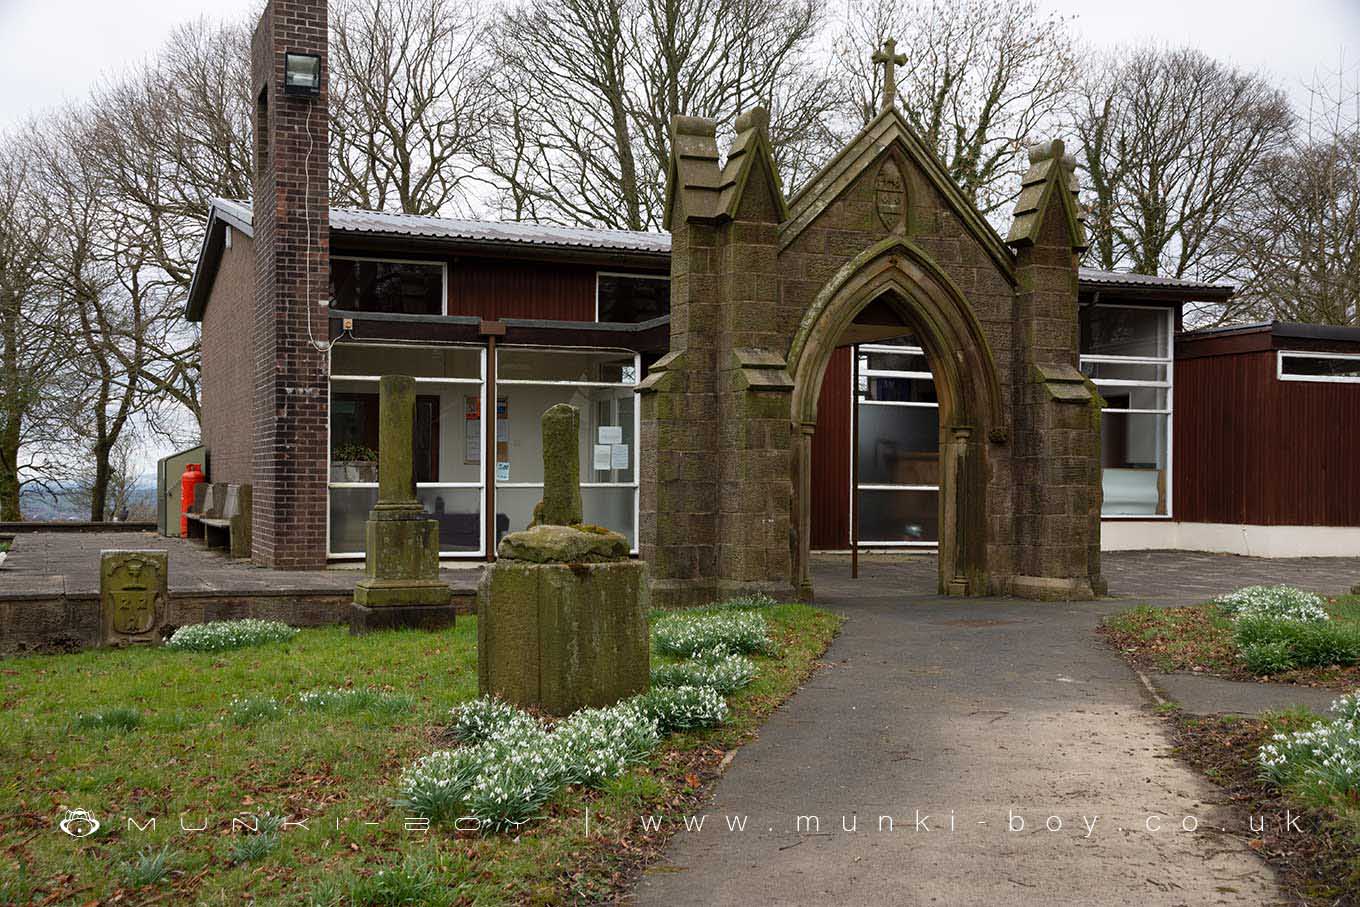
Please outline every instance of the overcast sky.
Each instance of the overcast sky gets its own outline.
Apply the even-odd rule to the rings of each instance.
[[[1192,44],[1217,57],[1254,70],[1267,71],[1295,96],[1316,70],[1335,70],[1344,52],[1347,66],[1360,65],[1360,0],[1160,0],[1040,0],[1052,10],[1076,16],[1076,29],[1095,45],[1104,46],[1149,39],[1174,44]],[[242,16],[261,5],[257,0],[0,0],[0,130],[19,124],[27,114],[82,96],[103,74],[116,73],[153,52],[175,25],[198,17],[227,18]]]

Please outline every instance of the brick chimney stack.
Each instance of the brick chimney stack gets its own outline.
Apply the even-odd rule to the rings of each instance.
[[[269,0],[252,40],[252,83],[255,99],[255,168],[253,221],[256,262],[254,446],[253,559],[261,565],[284,568],[317,568],[325,565],[327,518],[328,357],[315,346],[327,339],[329,279],[327,80],[328,9],[326,0]],[[285,54],[313,55],[320,60],[320,86],[316,94],[285,89]]]

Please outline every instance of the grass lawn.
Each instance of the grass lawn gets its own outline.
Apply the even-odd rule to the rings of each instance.
[[[1224,716],[1200,717],[1178,712],[1168,714],[1179,755],[1225,790],[1242,820],[1242,827],[1250,830],[1249,846],[1273,864],[1292,894],[1302,902],[1317,906],[1356,903],[1360,895],[1360,799],[1354,790],[1344,796],[1299,783],[1280,790],[1263,781],[1256,761],[1259,747],[1275,733],[1300,730],[1310,725],[1317,717],[1302,711],[1267,716],[1261,720]],[[1285,816],[1299,817],[1294,827],[1285,827]]]
[[[1117,613],[1106,619],[1101,630],[1111,643],[1139,666],[1163,673],[1186,672],[1203,673],[1239,680],[1261,680],[1247,669],[1234,642],[1232,619],[1211,604],[1189,607],[1163,608],[1141,606]],[[1271,681],[1303,684],[1348,691],[1360,685],[1360,666],[1293,669],[1269,676]],[[1360,596],[1350,595],[1330,600],[1326,606],[1335,622],[1360,627]]]
[[[799,686],[839,628],[838,617],[803,605],[764,608],[781,655],[755,659],[760,669],[753,685],[729,697],[730,720],[717,730],[669,736],[651,760],[597,792],[565,791],[549,804],[545,817],[513,837],[406,828],[406,816],[391,804],[401,770],[418,756],[449,745],[445,732],[449,707],[476,696],[476,618],[460,618],[455,629],[437,633],[395,632],[352,638],[343,627],[301,631],[292,641],[229,652],[199,653],[143,648],[0,660],[0,904],[253,904],[323,905],[425,903],[488,904],[565,904],[606,898],[623,887],[664,842],[665,831],[645,833],[637,817],[682,811],[704,796],[726,752],[749,738],[764,717]],[[245,812],[307,819],[307,828],[284,827],[266,853],[248,853],[253,836],[233,833],[232,819]],[[387,694],[336,707],[309,708],[297,699],[300,692],[333,687],[374,688]],[[68,809],[89,810],[102,823],[98,833],[77,840],[56,828]],[[158,883],[138,885],[138,869],[153,877],[155,854],[165,852],[171,869]],[[128,826],[156,818],[155,830]]]

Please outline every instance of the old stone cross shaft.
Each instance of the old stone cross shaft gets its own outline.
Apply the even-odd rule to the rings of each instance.
[[[895,66],[906,65],[907,59],[905,54],[895,54],[896,43],[894,38],[888,36],[883,43],[882,49],[874,53],[871,59],[874,64],[884,64],[884,75],[883,92],[881,110],[887,110],[895,105],[897,92],[895,77]]]

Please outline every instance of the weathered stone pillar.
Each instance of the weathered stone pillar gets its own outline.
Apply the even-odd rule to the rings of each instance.
[[[356,586],[351,616],[351,632],[402,627],[437,628],[455,622],[450,587],[439,579],[438,522],[428,518],[415,493],[414,462],[415,381],[410,376],[390,375],[380,378],[379,477],[379,498],[366,523],[366,576]]]
[[[1088,599],[1106,592],[1100,569],[1100,511],[1101,507],[1100,410],[1103,403],[1093,384],[1078,370],[1078,259],[1086,244],[1073,157],[1065,154],[1061,140],[1033,146],[1007,242],[1016,249],[1018,279],[1015,344],[1016,406],[1014,457],[1017,473],[1016,509],[1017,569],[1009,591],[1017,596],[1046,599]]]
[[[790,407],[793,384],[785,368],[786,325],[779,312],[778,227],[788,214],[768,143],[768,113],[760,107],[740,115],[726,164],[719,168],[713,121],[675,117],[666,223],[672,233],[671,348],[640,386],[644,461],[656,459],[655,475],[642,474],[641,554],[653,566],[653,597],[660,606],[700,603],[738,592],[765,591],[784,598],[794,595],[791,548],[793,438]]]
[[[539,522],[554,525],[576,525],[582,522],[579,455],[580,439],[580,415],[576,407],[566,404],[557,404],[547,409],[542,418],[542,435],[544,466],[544,491],[543,504]]]
[[[542,418],[545,488],[539,522],[528,530],[506,535],[498,546],[498,560],[484,572],[478,595],[478,668],[480,692],[522,706],[534,706],[557,716],[582,708],[604,706],[647,689],[650,669],[646,614],[649,604],[646,564],[629,559],[629,543],[621,534],[595,527],[580,527],[579,452],[579,411],[561,403],[549,409]]]

